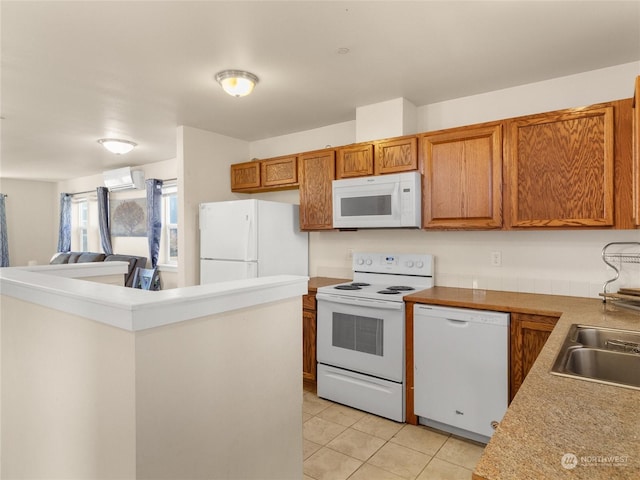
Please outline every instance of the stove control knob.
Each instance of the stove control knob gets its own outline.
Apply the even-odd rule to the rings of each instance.
[[[423,268],[424,264],[422,261],[417,261],[416,263],[416,267],[419,268]]]
[[[372,261],[369,257],[366,261],[366,265],[370,266],[371,264],[372,266]]]
[[[364,264],[364,260],[362,258],[358,258],[357,260],[357,264],[359,265],[363,265]]]
[[[406,266],[409,268],[412,268],[414,266],[414,262],[410,260],[406,262]]]

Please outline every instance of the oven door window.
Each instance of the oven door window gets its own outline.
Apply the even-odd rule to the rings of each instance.
[[[318,302],[317,315],[317,360],[321,363],[362,373],[397,382],[403,381],[404,363],[404,311],[403,304],[399,303],[393,308],[382,308],[375,302],[369,306],[360,302],[356,305],[333,302],[320,298]]]
[[[380,318],[373,318],[336,312],[333,312],[332,325],[332,346],[379,356],[383,356],[383,351],[384,321]]]

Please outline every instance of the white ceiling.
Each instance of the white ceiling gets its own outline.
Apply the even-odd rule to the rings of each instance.
[[[108,169],[176,158],[176,126],[187,125],[250,141],[309,129],[355,119],[355,108],[403,96],[417,106],[640,60],[640,1],[468,2],[399,1],[355,2],[305,1],[259,2],[177,1],[1,1],[1,177],[41,180],[58,180],[95,174]],[[227,68],[250,70],[261,79],[252,96],[237,99],[225,94],[213,80],[214,73]],[[106,152],[95,140],[112,136],[137,141],[139,147],[124,157]],[[338,54],[339,48],[349,48],[348,54]]]

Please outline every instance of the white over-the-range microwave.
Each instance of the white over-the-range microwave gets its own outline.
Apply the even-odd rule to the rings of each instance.
[[[336,180],[332,181],[333,197],[333,227],[338,229],[365,228],[421,228],[421,174],[415,171],[404,173]]]

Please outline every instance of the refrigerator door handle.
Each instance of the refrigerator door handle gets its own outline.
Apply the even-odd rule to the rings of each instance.
[[[250,260],[251,236],[250,238],[251,226],[252,222],[249,214],[245,214],[245,222],[244,226],[245,228],[244,233],[245,245],[244,260]]]

